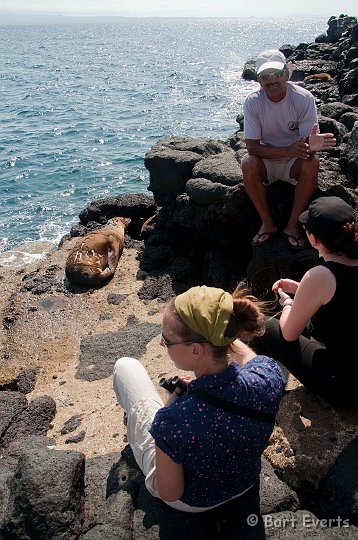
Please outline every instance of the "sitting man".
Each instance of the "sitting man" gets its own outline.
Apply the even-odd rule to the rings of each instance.
[[[303,247],[304,241],[299,232],[298,217],[307,206],[317,186],[319,161],[315,154],[318,150],[326,150],[335,146],[336,141],[332,133],[320,134],[314,97],[308,90],[288,82],[290,74],[284,54],[277,50],[270,50],[261,52],[256,61],[256,72],[261,88],[246,97],[243,108],[244,116],[244,133],[248,153],[243,159],[241,164],[245,189],[262,220],[262,225],[253,240],[253,245],[260,245],[267,241],[277,230],[268,206],[265,187],[277,180],[286,181],[296,186],[291,214],[283,233],[290,247],[298,249]]]

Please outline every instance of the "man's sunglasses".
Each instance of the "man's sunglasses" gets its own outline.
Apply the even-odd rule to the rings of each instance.
[[[279,78],[283,76],[285,72],[285,69],[281,69],[283,70],[277,70],[273,72],[267,73],[263,73],[259,75],[258,74],[258,78],[264,81],[268,80],[271,78],[275,78],[275,79]]]

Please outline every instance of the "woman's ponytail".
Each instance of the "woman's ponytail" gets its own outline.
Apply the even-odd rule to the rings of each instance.
[[[229,321],[226,331],[226,336],[232,336],[236,335],[237,337],[249,339],[255,336],[264,334],[265,328],[265,312],[264,314],[265,303],[259,300],[252,295],[249,294],[247,289],[243,284],[239,284],[233,292],[233,313]]]

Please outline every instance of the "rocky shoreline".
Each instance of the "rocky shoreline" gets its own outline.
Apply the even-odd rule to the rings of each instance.
[[[307,269],[318,263],[316,253],[310,248],[294,253],[281,238],[252,250],[250,241],[258,226],[258,218],[243,188],[240,160],[245,152],[241,117],[237,117],[240,129],[226,141],[172,137],[157,142],[145,157],[153,198],[145,195],[129,195],[94,201],[79,214],[80,222],[43,261],[18,270],[0,267],[2,327],[0,334],[0,534],[0,539],[76,539],[97,540],[153,538],[278,538],[357,538],[358,529],[358,411],[331,406],[308,391],[290,376],[271,440],[264,455],[259,490],[254,490],[227,516],[212,511],[204,516],[185,516],[150,496],[125,440],[125,427],[111,387],[111,372],[118,356],[134,356],[142,361],[154,381],[174,371],[159,343],[161,316],[165,300],[195,284],[202,283],[232,289],[240,279],[246,279],[256,293],[266,296],[272,282],[283,274],[299,279]],[[338,195],[358,210],[358,26],[353,19],[346,24],[332,18],[327,34],[311,44],[285,45],[280,49],[293,63],[292,79],[310,90],[317,99],[321,131],[333,131],[338,147],[322,155],[317,195]],[[126,239],[126,247],[113,280],[102,289],[88,291],[71,286],[63,276],[66,257],[76,238],[96,229],[115,215],[132,218]],[[274,217],[283,227],[292,198],[292,186],[278,182],[267,189]],[[253,78],[252,62],[248,61],[242,77]],[[324,72],[331,77],[303,79]]]

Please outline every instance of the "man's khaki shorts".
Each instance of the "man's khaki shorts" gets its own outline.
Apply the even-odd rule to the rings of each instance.
[[[290,171],[293,164],[297,158],[292,158],[288,160],[279,160],[263,159],[266,168],[267,174],[267,179],[262,183],[267,186],[279,180],[287,182],[293,185],[297,185],[297,181],[293,178],[290,177]]]

